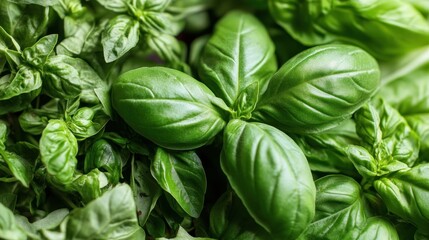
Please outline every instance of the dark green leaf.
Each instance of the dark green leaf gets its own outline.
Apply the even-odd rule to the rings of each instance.
[[[150,168],[152,175],[161,187],[173,197],[184,211],[192,217],[198,218],[202,210],[204,202],[204,197],[206,190],[206,175],[200,159],[194,151],[173,153],[160,148],[158,148]]]
[[[161,196],[162,190],[156,181],[152,176],[150,171],[150,167],[145,163],[141,161],[133,161],[131,167],[131,178],[130,185],[132,189],[137,209],[137,213],[139,224],[141,227],[145,226],[146,222],[155,206],[159,197]]]
[[[17,154],[13,152],[10,152],[3,150],[0,147],[0,159],[1,159],[6,162],[9,167],[10,170],[16,179],[21,182],[22,185],[28,188],[29,187],[33,177],[33,166],[25,159]]]

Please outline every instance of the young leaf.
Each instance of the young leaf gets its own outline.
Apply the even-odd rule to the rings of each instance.
[[[253,114],[253,119],[275,126],[284,131],[301,133],[318,132],[332,127],[349,117],[366,102],[370,99],[379,86],[379,72],[378,65],[371,55],[356,47],[347,45],[331,44],[316,47],[303,51],[288,61],[274,74],[269,83],[267,90],[261,98]]]
[[[206,179],[205,172],[200,159],[194,151],[175,153],[171,153],[159,147],[156,152],[155,156],[151,165],[151,173],[161,187],[173,197],[184,211],[192,217],[198,218],[202,210],[204,202],[204,197],[206,190]]]
[[[103,46],[103,51],[105,60],[107,63],[112,62],[116,60],[121,57],[131,49],[136,46],[139,40],[139,22],[130,17],[126,15],[119,15],[111,20],[110,20],[105,30],[102,34],[101,42]]]
[[[40,148],[41,160],[46,167],[48,174],[52,175],[59,183],[64,184],[70,183],[72,181],[76,168],[77,161],[76,156],[78,149],[77,140],[67,127],[65,121],[53,119],[48,124],[42,133],[39,146]]]
[[[223,99],[229,107],[233,107],[242,91],[257,81],[260,93],[264,91],[269,79],[277,69],[276,59],[274,53],[274,45],[269,36],[264,26],[254,17],[250,14],[236,11],[229,13],[220,20],[216,25],[214,33],[204,48],[200,58],[200,62],[198,72],[202,80],[215,94]]]
[[[230,120],[224,132],[224,142],[221,154],[221,166],[228,179],[231,186],[255,220],[259,224],[274,237],[281,239],[293,239],[299,236],[306,228],[313,218],[314,214],[315,189],[310,169],[304,155],[297,145],[287,135],[275,128],[261,123],[249,123],[239,120]]]
[[[22,53],[22,55],[26,62],[37,68],[40,68],[46,61],[49,56],[52,52],[56,44],[58,39],[58,35],[56,34],[52,34],[44,37],[40,39],[40,40],[30,47],[24,49]]]
[[[427,232],[426,226],[429,224],[429,208],[426,203],[426,201],[429,197],[429,163],[425,163],[416,166],[410,169],[400,171],[388,176],[379,179],[374,182],[374,187],[385,203],[389,211],[397,215],[406,221],[409,221],[416,225],[421,230]]]

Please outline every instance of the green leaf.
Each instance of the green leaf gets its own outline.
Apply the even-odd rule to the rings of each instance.
[[[82,81],[80,77],[79,70],[80,61],[84,61],[76,58],[72,58],[68,56],[64,55],[57,55],[49,58],[44,66],[43,70],[43,74],[44,82],[43,88],[48,95],[55,98],[64,98],[68,99],[76,97],[81,93],[82,89]]]
[[[41,68],[44,63],[46,62],[47,58],[51,55],[54,48],[56,44],[58,39],[58,35],[56,34],[52,34],[43,37],[37,42],[33,45],[23,50],[22,55],[25,61],[33,66],[37,68]]]
[[[360,240],[375,239],[380,239],[399,240],[398,234],[395,228],[392,223],[388,220],[384,218],[380,217],[371,217],[367,219],[364,225],[358,227],[354,229],[344,237],[347,239]]]
[[[256,82],[259,83],[260,93],[264,92],[270,78],[277,69],[276,59],[274,53],[274,45],[270,38],[266,29],[258,20],[250,14],[242,12],[235,11],[229,13],[216,24],[215,30],[201,54],[198,72],[202,80],[217,96],[222,98],[230,108],[236,105],[240,94],[245,89]]]
[[[49,229],[53,229],[60,225],[63,220],[67,217],[70,211],[69,210],[65,208],[60,208],[62,209],[58,209],[51,212],[45,217],[34,222],[32,224],[35,229],[36,230]]]
[[[70,183],[72,181],[76,168],[77,161],[76,156],[78,149],[77,140],[67,127],[66,123],[62,120],[51,119],[43,131],[40,140],[39,148],[40,147],[41,160],[47,169],[48,174],[54,177],[59,183],[64,184]]]
[[[158,33],[154,34],[149,34],[145,36],[145,40],[150,49],[151,49],[161,58],[171,63],[180,63],[183,50],[179,41],[175,37],[168,34],[162,33]]]
[[[19,4],[33,4],[43,6],[45,7],[52,6],[59,3],[62,0],[7,0],[7,1]]]
[[[112,84],[112,105],[119,115],[138,133],[165,148],[187,150],[202,146],[210,142],[225,126],[225,116],[228,110],[223,101],[215,96],[207,87],[190,76],[176,70],[160,67],[147,67],[129,71],[121,75],[117,81]]]
[[[39,94],[41,90],[42,86],[42,81],[39,72],[35,71],[28,67],[23,64],[14,75],[6,75],[0,78],[0,115],[10,112],[15,112],[20,111],[26,109],[29,105]]]
[[[378,162],[377,164],[380,168],[398,161],[404,163],[410,167],[414,165],[418,157],[418,153],[420,146],[420,141],[418,136],[410,127],[405,120],[396,110],[380,99],[377,99],[372,102],[365,105],[355,113],[355,117],[357,133],[363,140],[365,146],[372,154]]]
[[[385,203],[389,211],[393,213],[406,221],[411,222],[424,232],[428,232],[426,227],[429,223],[429,208],[426,203],[426,201],[429,197],[429,164],[425,163],[414,167],[410,169],[400,171],[388,176],[379,179],[374,182],[374,187]]]
[[[130,184],[136,204],[139,223],[141,227],[145,226],[146,222],[155,206],[159,197],[161,196],[162,190],[156,181],[151,174],[150,168],[145,162],[139,161],[132,161],[131,170],[131,179]]]
[[[287,135],[275,128],[261,123],[249,123],[239,120],[231,120],[224,131],[224,142],[221,155],[221,166],[228,179],[231,186],[248,210],[251,216],[274,237],[285,239],[293,239],[299,236],[309,224],[314,215],[315,188],[308,163],[304,155],[297,145]]]
[[[33,178],[33,166],[24,158],[17,154],[16,153],[7,151],[0,149],[0,159],[1,159],[6,162],[9,167],[9,168],[13,175],[24,187],[29,188],[31,182]]]
[[[147,11],[160,12],[164,11],[170,4],[172,0],[135,0],[137,1],[133,1],[133,4],[136,9],[143,9]]]
[[[0,24],[4,29],[7,32],[23,47],[28,47],[32,45],[41,37],[46,34],[50,17],[50,8],[31,4],[19,4],[13,3],[8,0],[0,2],[0,19],[2,19]],[[52,0],[43,1],[39,0],[39,3],[43,2],[47,3]],[[38,1],[36,0],[19,0],[22,1]],[[19,48],[15,49],[19,51]]]
[[[205,172],[200,159],[194,151],[172,153],[158,147],[150,168],[152,175],[161,187],[173,197],[184,211],[192,217],[197,218],[201,213],[204,203],[204,197],[207,185]]]
[[[87,149],[84,162],[84,171],[87,173],[96,168],[102,171],[104,171],[110,183],[114,184],[118,183],[122,174],[122,159],[119,150],[117,149],[105,139],[98,139]]]
[[[366,206],[360,185],[352,178],[342,175],[330,175],[317,179],[315,183],[317,191],[316,200],[316,214],[313,221],[303,234],[299,239],[317,239],[321,237],[325,239],[338,239],[338,236],[344,236],[351,231],[364,224],[366,220]]]
[[[229,220],[228,218],[232,209],[233,193],[231,192],[226,192],[220,196],[217,200],[212,207],[210,211],[210,231],[216,238],[220,238],[221,236],[229,226]]]
[[[93,136],[102,131],[109,120],[109,118],[102,110],[101,106],[96,106],[91,108],[87,107],[83,107],[78,109],[72,116],[66,116],[66,122],[67,126],[76,138],[79,142],[80,141]]]
[[[379,71],[377,63],[368,53],[354,46],[331,44],[316,47],[303,51],[285,63],[270,80],[267,90],[261,98],[253,114],[253,119],[275,126],[284,131],[301,133],[318,132],[333,127],[349,117],[366,102],[370,99],[379,86]]]
[[[171,238],[167,238],[161,237],[163,238],[154,238],[157,240],[165,240],[169,239],[180,240],[214,240],[216,240],[212,238],[198,237],[194,237],[189,234],[184,228],[180,226],[178,231],[175,237]]]
[[[0,52],[4,52],[8,49],[15,50],[19,52],[20,51],[20,47],[19,45],[13,37],[1,26],[0,27]]]
[[[97,2],[107,9],[112,11],[121,13],[122,12],[126,12],[128,9],[129,4],[131,4],[131,1],[129,0],[96,0]]]
[[[123,240],[128,239],[140,229],[138,225],[136,213],[136,207],[133,198],[132,192],[129,186],[125,184],[121,184],[110,190],[105,192],[102,196],[91,202],[83,208],[73,210],[70,214],[67,222],[66,233],[66,239],[84,240],[85,239],[112,239]]]
[[[342,173],[351,176],[356,176],[357,174],[356,170],[352,162],[349,160],[346,149],[350,145],[359,145],[360,140],[356,133],[354,121],[350,120],[345,121],[338,126],[318,134],[310,134],[293,136],[294,140],[302,150],[308,160],[311,170],[320,172],[331,173]]]
[[[67,55],[71,56],[80,54],[83,52],[85,44],[87,44],[91,35],[95,30],[96,26],[95,26],[93,13],[89,11],[84,7],[83,10],[78,14],[64,17],[64,39],[57,45],[56,50],[57,54]]]
[[[21,240],[25,240],[28,238],[27,237],[23,231],[19,228],[15,220],[15,218],[12,211],[4,206],[4,205],[0,203],[0,236],[5,239]]]
[[[405,1],[399,0],[382,0],[360,1],[347,0],[323,1],[314,1],[310,2],[295,0],[291,1],[287,0],[271,0],[268,1],[271,14],[277,23],[296,39],[305,45],[310,46],[319,45],[339,41],[357,45],[367,50],[373,55],[379,58],[388,59],[405,53],[409,51],[423,46],[429,44],[429,24],[425,18],[411,5]]]
[[[139,40],[139,23],[132,18],[126,15],[119,15],[114,18],[110,20],[106,28],[102,34],[101,42],[103,46],[103,52],[106,63],[112,62],[123,56],[123,55],[136,46]]]
[[[82,202],[86,203],[98,198],[101,195],[102,191],[101,189],[105,187],[109,183],[105,175],[97,169],[92,169],[89,173],[78,176],[71,184],[67,186],[67,189],[71,189],[79,193],[82,198]]]

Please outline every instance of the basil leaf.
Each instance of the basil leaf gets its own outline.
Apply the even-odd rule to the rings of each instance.
[[[356,133],[354,121],[350,119],[345,121],[337,127],[327,130],[322,133],[293,136],[294,140],[302,150],[308,161],[312,171],[316,171],[330,173],[342,173],[351,176],[358,176],[355,167],[348,157],[347,147],[351,145],[356,145],[360,144],[360,139]]]
[[[58,39],[58,35],[54,34],[49,35],[45,36],[37,41],[34,45],[23,50],[22,55],[26,62],[37,68],[37,67],[41,67],[46,61],[49,56],[52,52]]]
[[[371,217],[367,219],[364,225],[354,229],[346,235],[345,239],[361,240],[372,239],[381,239],[383,238],[391,240],[398,240],[400,239],[396,230],[392,223],[388,220],[384,218],[380,217]]]
[[[305,45],[310,46],[323,44],[340,41],[358,45],[377,57],[386,59],[403,54],[409,51],[428,44],[429,42],[429,24],[421,14],[406,1],[398,0],[363,1],[341,0],[304,2],[296,0],[292,1],[286,0],[269,0],[269,7],[271,14],[278,24],[296,39]]]
[[[0,24],[4,29],[7,32],[23,47],[27,47],[32,45],[42,36],[46,33],[48,25],[50,18],[50,7],[44,7],[31,4],[32,5],[25,5],[13,3],[8,0],[5,1],[1,1],[0,6],[0,19],[2,19]],[[40,3],[43,1],[39,1]]]
[[[51,119],[43,131],[40,140],[40,144],[39,144],[42,163],[46,166],[48,174],[54,177],[59,183],[66,184],[72,181],[77,163],[76,157],[78,149],[77,140],[67,127],[66,123],[61,120]]]
[[[6,75],[0,78],[0,115],[10,112],[15,112],[20,111],[26,109],[31,102],[38,96],[41,91],[42,85],[42,81],[39,72],[35,71],[28,67],[22,65],[14,75]]]
[[[226,175],[232,188],[243,202],[252,217],[273,236],[284,239],[293,239],[299,236],[307,227],[314,215],[315,189],[309,166],[304,155],[297,145],[287,135],[273,127],[260,123],[249,123],[239,120],[230,120],[224,132],[224,142],[221,155],[221,168]]]
[[[227,108],[221,99],[217,98],[206,86],[189,76],[176,70],[160,67],[147,67],[129,71],[121,75],[118,80],[112,84],[112,106],[118,113],[135,131],[159,145],[166,148],[187,150],[203,146],[209,142],[222,130],[225,125],[224,119]]]
[[[68,115],[66,118],[66,122],[67,126],[76,138],[79,142],[80,141],[93,136],[102,131],[104,127],[107,123],[109,121],[109,117],[102,111],[101,106],[97,106],[92,108],[86,107],[79,108],[76,113],[69,117]]]
[[[103,52],[106,63],[112,62],[116,60],[121,57],[131,49],[136,46],[139,40],[139,23],[132,18],[126,15],[119,15],[109,21],[109,22],[102,34],[101,42],[103,46]]]
[[[288,61],[276,72],[270,81],[267,90],[261,98],[253,114],[253,119],[275,126],[284,131],[304,133],[317,132],[333,127],[352,115],[358,109],[372,96],[379,86],[379,71],[377,63],[368,53],[354,46],[333,44],[331,45],[324,45],[305,50]]]
[[[107,9],[111,10],[112,11],[121,13],[122,12],[126,12],[128,9],[129,4],[131,4],[131,1],[129,0],[96,0],[97,2]]]
[[[192,217],[198,218],[202,210],[204,201],[204,195],[206,191],[206,176],[201,161],[195,152],[189,151],[190,152],[171,153],[158,147],[150,168],[152,175],[161,187],[173,197],[184,211]]]
[[[388,176],[379,179],[374,182],[374,186],[386,205],[389,211],[397,215],[406,221],[411,222],[424,232],[428,232],[426,227],[429,222],[429,209],[426,204],[426,200],[429,196],[429,182],[428,178],[429,174],[429,164],[425,163],[414,167],[410,169],[400,171]]]
[[[351,231],[364,224],[366,220],[366,205],[363,197],[363,193],[359,184],[352,178],[342,175],[328,175],[318,179],[315,182],[317,191],[316,198],[316,213],[313,221],[306,230],[300,239],[313,239],[322,237],[325,239],[336,239],[340,236],[344,236]]]
[[[85,45],[89,39],[91,34],[95,29],[94,17],[93,17],[92,13],[85,8],[78,15],[64,16],[64,38],[57,46],[55,51],[59,54],[72,56],[74,55],[78,55],[82,53]]]
[[[17,154],[13,152],[10,152],[0,149],[0,159],[1,159],[6,162],[9,168],[13,175],[24,187],[29,188],[31,182],[33,178],[33,166],[24,158]]]
[[[19,4],[33,4],[43,6],[45,7],[52,6],[59,3],[60,0],[7,0],[7,1]]]
[[[106,192],[100,197],[86,205],[84,208],[76,209],[70,213],[66,229],[66,239],[74,239],[78,240],[89,239],[128,239],[141,228],[138,225],[135,211],[136,209],[131,190],[129,186],[124,184],[121,184]]]
[[[79,76],[79,68],[75,67],[79,65],[79,60],[70,57],[65,55],[58,55],[49,57],[43,69],[44,84],[43,87],[47,94],[48,94],[52,97],[60,98],[64,98],[68,99],[76,97],[81,93],[82,86],[82,82]]]
[[[14,216],[12,211],[4,206],[1,202],[0,204],[0,236],[2,236],[2,238],[7,239],[26,240],[27,238],[26,234],[19,228],[17,224]]]
[[[135,0],[137,1],[133,1],[133,5],[134,5],[136,9],[145,9],[146,11],[150,11],[159,12],[163,11],[168,7],[171,2],[171,0]]]
[[[223,99],[229,107],[233,107],[237,102],[239,96],[247,87],[256,82],[259,84],[260,92],[264,91],[271,76],[277,69],[276,59],[274,53],[274,45],[264,27],[258,20],[250,14],[236,11],[228,14],[221,19],[216,25],[214,33],[204,48],[200,58],[199,70],[199,74],[202,80],[215,94]]]
[[[133,160],[131,164],[131,180],[130,185],[133,192],[134,199],[136,203],[138,220],[141,227],[144,227],[153,209],[154,209],[158,199],[162,195],[162,190],[156,181],[151,174],[150,167],[142,161],[135,161]]]
[[[94,169],[100,169],[106,171],[105,173],[108,178],[110,183],[114,184],[118,183],[122,174],[122,159],[119,150],[117,149],[105,139],[98,139],[89,147],[86,153],[84,163],[84,171],[87,173]]]
[[[67,186],[68,189],[71,189],[79,193],[82,198],[82,201],[86,203],[96,199],[102,194],[101,188],[105,187],[109,183],[105,175],[97,169],[92,169],[89,173],[79,176],[79,173],[70,185]]]

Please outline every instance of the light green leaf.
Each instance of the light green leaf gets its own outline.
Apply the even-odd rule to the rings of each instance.
[[[40,140],[39,148],[40,147],[41,160],[47,169],[48,174],[52,175],[60,184],[67,184],[72,181],[76,168],[77,162],[76,155],[78,151],[78,147],[76,139],[63,120],[51,119],[43,131]]]
[[[237,194],[253,218],[259,224],[274,237],[281,239],[295,239],[301,234],[312,220],[314,215],[315,189],[313,180],[307,160],[298,146],[285,134],[276,128],[260,123],[249,123],[239,120],[231,120],[224,131],[224,142],[221,154],[221,168],[227,177],[232,188]]]
[[[82,240],[93,239],[112,239],[123,240],[130,239],[140,228],[137,221],[136,208],[133,198],[132,192],[129,186],[125,184],[121,184],[106,192],[102,196],[87,204],[84,208],[76,209],[70,213],[66,229],[66,239]]]
[[[24,187],[29,188],[31,182],[33,178],[33,166],[24,158],[17,154],[16,153],[3,150],[0,147],[0,159],[1,159],[6,162],[10,170],[15,178],[19,180]]]
[[[103,46],[103,52],[106,63],[112,62],[123,56],[125,54],[130,50],[136,46],[139,40],[139,23],[132,18],[126,15],[119,15],[112,19],[111,19],[102,34],[101,42]]]
[[[33,45],[23,50],[22,55],[26,62],[37,68],[40,68],[46,61],[49,56],[52,52],[56,44],[58,39],[58,35],[56,34],[52,34],[43,37],[37,42]]]

